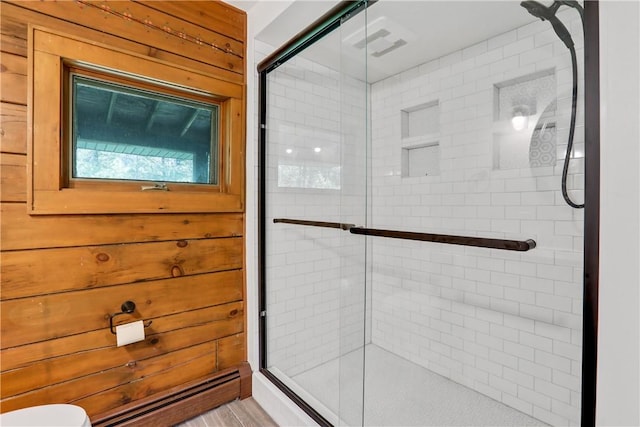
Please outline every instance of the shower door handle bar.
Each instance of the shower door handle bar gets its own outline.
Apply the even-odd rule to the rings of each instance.
[[[438,243],[468,246],[514,251],[528,251],[536,247],[536,242],[530,238],[524,241],[501,239],[476,237],[425,233],[378,229],[359,227],[354,227],[348,230],[353,234],[392,238],[408,240],[433,242]]]
[[[339,229],[345,230],[349,230],[355,226],[354,224],[331,222],[313,221],[292,219],[282,218],[275,218],[272,223],[281,223],[308,226]]]
[[[274,218],[273,222],[299,225],[339,229],[345,230],[353,234],[409,240],[468,246],[514,251],[528,251],[536,247],[536,241],[529,239],[523,241],[515,240],[487,238],[472,236],[465,236],[438,234],[379,229],[360,227],[347,223],[315,221],[280,218]]]

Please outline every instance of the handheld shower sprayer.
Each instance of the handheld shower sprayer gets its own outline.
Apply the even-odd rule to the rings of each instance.
[[[552,26],[558,36],[570,51],[572,63],[573,86],[572,95],[572,107],[568,140],[566,152],[563,167],[561,184],[563,197],[567,204],[574,208],[584,208],[584,204],[578,204],[572,201],[568,194],[567,187],[567,181],[568,169],[573,146],[573,142],[575,131],[578,86],[577,81],[577,59],[573,40],[567,28],[556,16],[557,10],[563,5],[575,8],[579,13],[583,23],[583,32],[584,26],[583,8],[576,0],[557,0],[548,7],[534,0],[525,0],[520,3],[530,14],[544,21],[548,21]]]
[[[558,36],[570,50],[574,45],[573,40],[568,30],[565,26],[555,15],[562,2],[556,1],[551,6],[547,7],[537,1],[531,0],[527,0],[520,3],[530,14],[544,21],[548,21],[552,26]]]

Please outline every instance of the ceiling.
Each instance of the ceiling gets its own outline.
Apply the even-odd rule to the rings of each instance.
[[[530,23],[538,20],[524,10],[516,0],[491,1],[430,1],[380,0],[367,9],[367,16],[363,13],[358,14],[324,39],[306,50],[303,55],[323,64],[363,79],[366,62],[367,81],[373,83],[413,67]],[[337,3],[332,1],[310,1],[295,1],[288,9],[257,35],[257,39],[269,44],[275,48],[279,47]],[[365,18],[368,23],[367,34],[369,41],[368,55],[363,47]]]

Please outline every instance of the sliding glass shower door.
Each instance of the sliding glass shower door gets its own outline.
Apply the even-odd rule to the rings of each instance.
[[[367,298],[367,278],[365,237],[350,236],[340,224],[367,224],[367,181],[368,93],[365,50],[358,50],[356,57],[344,51],[344,37],[363,32],[366,11],[337,19],[330,32],[289,60],[266,74],[266,119],[264,227],[266,298],[264,314],[266,342],[265,364],[270,374],[310,405],[327,421],[335,425],[362,425],[365,327],[365,310]]]
[[[592,306],[583,293],[593,282],[584,280],[585,236],[585,154],[583,9],[579,2],[557,2],[548,7],[535,2],[503,1],[384,1],[342,2],[285,46],[261,46],[274,54],[260,65],[262,104],[261,272],[262,276],[262,371],[321,424],[393,426],[458,425],[586,425],[583,390],[593,390],[594,372],[583,369],[583,354],[588,354],[587,366],[593,366],[594,332],[583,318],[584,308]],[[586,204],[586,212],[597,212],[597,206]]]

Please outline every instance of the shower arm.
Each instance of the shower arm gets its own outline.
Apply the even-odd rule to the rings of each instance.
[[[523,241],[506,239],[486,238],[474,236],[463,236],[392,230],[359,227],[352,224],[333,222],[327,222],[282,218],[275,218],[273,222],[278,223],[339,229],[350,232],[352,234],[381,237],[393,238],[407,240],[431,242],[446,244],[460,245],[521,252],[528,251],[536,247],[536,241],[529,239]]]

